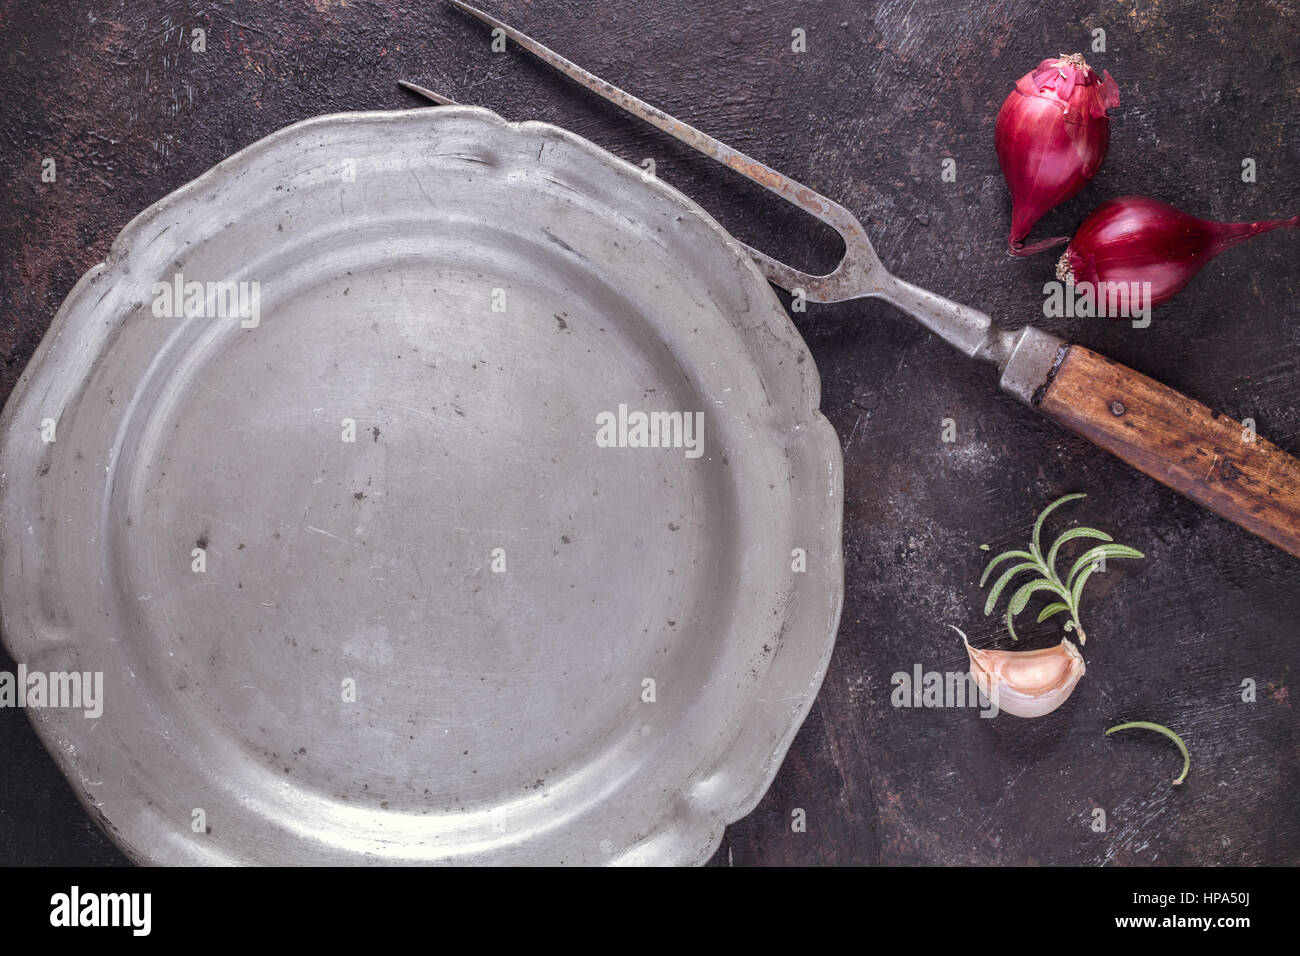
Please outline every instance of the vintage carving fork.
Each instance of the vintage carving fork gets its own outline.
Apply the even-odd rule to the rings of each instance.
[[[829,303],[861,298],[881,298],[900,308],[967,356],[993,363],[999,371],[1001,388],[1034,409],[1171,488],[1300,558],[1300,462],[1241,424],[1125,366],[1030,326],[1011,331],[997,329],[987,315],[896,278],[884,268],[858,219],[843,206],[595,76],[512,27],[459,0],[447,2],[487,24],[579,84],[755,182],[836,229],[846,245],[844,258],[832,272],[818,277],[801,272],[741,243],[772,284],[816,302]],[[405,81],[402,85],[445,106],[455,102]]]

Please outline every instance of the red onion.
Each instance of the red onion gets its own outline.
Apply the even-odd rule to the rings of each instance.
[[[1195,218],[1166,203],[1140,196],[1125,196],[1106,201],[1090,214],[1071,240],[1057,266],[1057,278],[1073,284],[1098,283],[1128,284],[1151,283],[1143,308],[1162,304],[1183,289],[1206,263],[1221,252],[1252,237],[1277,228],[1300,228],[1300,215],[1283,220],[1246,223],[1220,223]]]
[[[1009,238],[1009,251],[1016,256],[1028,255],[1068,241],[1064,235],[1025,246],[1024,240],[1034,225],[1047,211],[1077,194],[1097,173],[1109,148],[1110,130],[1106,109],[1119,105],[1118,87],[1108,71],[1102,79],[1088,66],[1081,54],[1064,55],[1042,60],[1036,69],[1022,77],[1002,105],[996,121],[995,142],[999,163],[1012,195],[1012,223]]]

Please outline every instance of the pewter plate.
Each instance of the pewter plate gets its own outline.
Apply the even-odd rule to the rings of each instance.
[[[832,647],[842,599],[840,446],[819,410],[819,377],[803,342],[761,275],[722,228],[683,195],[568,131],[460,107],[328,116],[293,125],[245,149],[138,216],[70,293],[5,408],[0,436],[0,609],[7,649],[31,671],[103,673],[103,715],[50,705],[28,713],[85,806],[132,859],[158,864],[499,863],[701,863],[766,790],[819,687]],[[659,447],[639,447],[636,412],[700,414],[699,435],[665,425]]]

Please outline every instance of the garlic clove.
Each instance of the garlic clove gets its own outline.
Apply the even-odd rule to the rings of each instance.
[[[1028,652],[1014,651],[981,650],[972,647],[963,635],[970,662],[970,670],[981,690],[997,708],[1017,716],[1029,718],[1043,716],[1055,710],[1066,701],[1085,672],[1085,663],[1079,652],[1067,638],[1057,646]]]

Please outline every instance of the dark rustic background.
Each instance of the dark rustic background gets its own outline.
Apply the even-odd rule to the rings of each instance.
[[[1199,864],[1300,862],[1300,739],[1288,690],[1300,658],[1300,562],[1201,510],[998,394],[990,370],[971,364],[881,303],[817,307],[794,317],[823,374],[823,407],[845,446],[846,603],[836,650],[823,690],[773,786],[754,814],[730,827],[714,863]],[[1275,232],[1220,257],[1144,331],[1100,320],[1042,320],[1041,290],[1054,256],[1015,261],[1004,254],[1010,203],[993,154],[993,117],[1013,82],[1044,56],[1082,50],[1121,87],[1109,160],[1090,189],[1046,218],[1034,235],[1067,233],[1104,197],[1145,193],[1214,219],[1256,219],[1300,212],[1300,8],[1294,0],[1140,0],[1136,3],[933,0],[720,3],[703,0],[483,0],[485,6],[609,79],[845,203],[864,219],[885,263],[904,277],[983,309],[1008,326],[1033,321],[1115,357],[1236,417],[1254,417],[1261,433],[1299,454],[1300,234]],[[776,200],[514,52],[492,55],[484,28],[438,2],[136,0],[88,4],[0,0],[1,299],[0,394],[7,394],[64,296],[133,215],[239,148],[287,124],[319,113],[417,106],[395,81],[407,77],[460,100],[568,127],[634,162],[653,156],[660,175],[700,202],[738,236],[805,268],[832,265],[838,240]],[[1094,578],[1085,602],[1088,674],[1066,706],[1045,720],[977,719],[974,711],[893,709],[890,676],[896,671],[961,669],[965,657],[948,624],[961,625],[983,646],[1010,644],[997,618],[983,618],[978,545],[1021,546],[1037,508],[1074,489],[1090,496],[1061,517],[1101,526],[1149,555]],[[0,864],[111,864],[125,861],[80,808],[18,710],[0,710]],[[1181,730],[1193,753],[1187,784],[1171,788],[1180,761],[1171,744],[1151,734],[1104,739],[1103,728],[1122,719],[1152,719]],[[1026,647],[1055,643],[1058,633],[1026,616]],[[41,158],[57,159],[58,183],[41,183]],[[1258,682],[1258,702],[1240,702],[1242,679]],[[957,183],[940,182],[943,158],[957,160]],[[1256,159],[1258,182],[1241,182],[1242,158]],[[1106,53],[1089,53],[1093,28],[1106,30]],[[791,52],[793,28],[807,30],[808,52]],[[945,417],[958,423],[957,443],[939,441]],[[807,811],[807,833],[790,831],[792,809]],[[207,52],[190,51],[194,27],[207,30]],[[1095,806],[1106,809],[1108,832],[1090,830]]]

